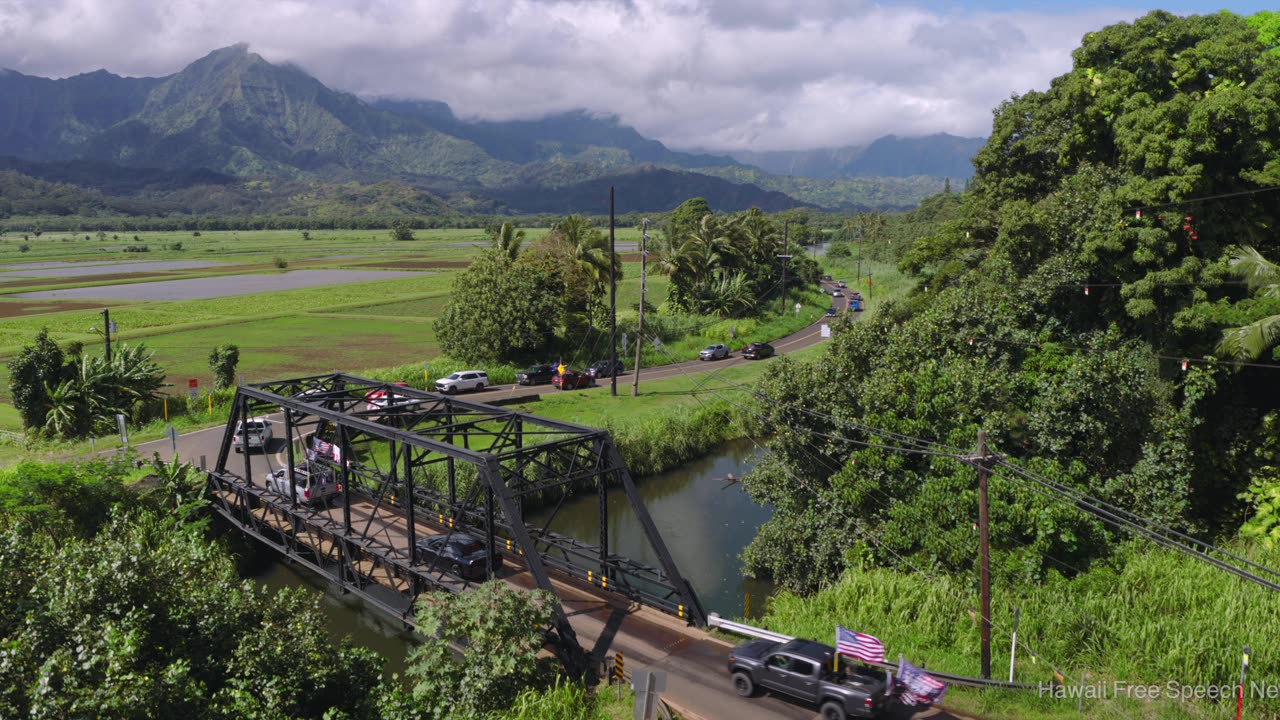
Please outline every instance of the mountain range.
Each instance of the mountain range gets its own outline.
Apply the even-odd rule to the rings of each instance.
[[[574,111],[534,120],[496,122],[460,120],[446,103],[426,100],[364,99],[329,88],[297,66],[271,64],[241,44],[212,52],[170,77],[128,79],[103,70],[56,80],[0,70],[0,159],[0,169],[26,177],[92,189],[97,197],[146,192],[151,197],[203,185],[225,187],[267,180],[317,188],[318,195],[334,196],[324,186],[405,188],[417,197],[434,197],[427,205],[466,213],[603,212],[608,186],[617,186],[619,211],[667,211],[692,196],[703,196],[717,209],[812,207],[844,208],[907,207],[942,188],[943,177],[965,178],[973,172],[968,160],[984,141],[943,135],[917,139],[888,137],[864,147],[787,153],[737,153],[733,156],[673,150],[610,117]]]

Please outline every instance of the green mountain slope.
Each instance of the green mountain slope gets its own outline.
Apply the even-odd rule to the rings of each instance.
[[[624,184],[636,209],[657,210],[694,196],[719,197],[724,210],[764,207],[907,208],[941,187],[927,178],[828,180],[773,175],[722,156],[677,152],[621,124],[616,117],[575,111],[527,121],[477,122],[459,120],[444,103],[425,101],[367,101],[329,88],[294,65],[273,65],[241,44],[217,50],[165,78],[123,78],[103,71],[54,81],[10,72],[0,73],[0,94],[19,101],[0,103],[0,164],[30,177],[100,190],[105,197],[150,192],[146,203],[166,205],[195,184],[218,186],[219,206],[234,212],[249,206],[231,186],[242,180],[265,179],[332,186],[349,183],[378,188],[393,198],[404,192],[424,192],[457,208],[485,212],[557,212],[595,207],[609,182]],[[374,205],[395,209],[405,204],[391,200]]]
[[[163,80],[155,78],[124,78],[101,70],[60,80],[25,75],[11,70],[0,70],[0,154],[38,160],[70,158],[86,140],[140,111],[151,89]]]

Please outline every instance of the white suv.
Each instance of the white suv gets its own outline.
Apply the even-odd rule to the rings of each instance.
[[[437,391],[446,394],[454,394],[466,390],[480,391],[489,385],[489,379],[486,372],[481,370],[467,370],[456,372],[435,382]]]

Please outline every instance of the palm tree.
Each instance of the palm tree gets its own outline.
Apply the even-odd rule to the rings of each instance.
[[[1238,359],[1256,359],[1280,340],[1280,314],[1265,317],[1246,325],[1225,330],[1218,347],[1220,353]],[[1245,279],[1249,287],[1259,298],[1280,298],[1280,266],[1264,258],[1254,247],[1245,246],[1231,256],[1229,267],[1232,274]]]
[[[490,234],[496,249],[508,258],[514,260],[520,253],[525,237],[525,230],[516,228],[511,222],[503,222],[499,227],[491,229]]]
[[[600,296],[610,281],[610,254],[607,236],[593,225],[587,218],[575,214],[567,217],[552,228],[552,233],[556,235],[572,249],[574,262],[592,279],[592,296]],[[621,279],[621,263],[614,257],[614,268]]]

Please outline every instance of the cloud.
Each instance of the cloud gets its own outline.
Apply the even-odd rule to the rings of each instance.
[[[101,68],[128,75],[167,75],[210,50],[243,41],[271,62],[293,62],[332,87],[364,96],[444,99],[463,117],[512,120],[577,109],[614,114],[646,135],[680,148],[774,150],[860,144],[887,133],[984,135],[990,130],[991,110],[1010,95],[1041,87],[1070,68],[1070,54],[1084,33],[1139,14],[1131,10],[1082,10],[1073,14],[942,12],[856,0],[171,0],[0,0],[0,66],[31,74],[60,77]]]

